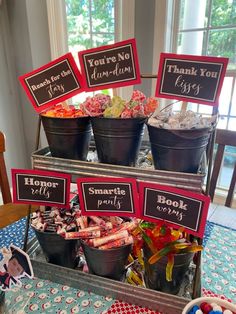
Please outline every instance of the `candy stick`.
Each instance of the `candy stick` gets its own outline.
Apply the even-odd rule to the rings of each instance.
[[[86,216],[82,216],[83,223],[86,229],[88,226],[88,217]]]
[[[128,237],[128,235],[129,235],[127,230],[125,230],[121,231],[121,232],[106,236],[101,238],[93,239],[92,240],[93,246],[96,247],[102,246],[102,245],[112,241],[117,240],[119,239]]]
[[[119,225],[123,223],[123,219],[117,216],[112,216],[111,215],[110,220],[113,225]]]
[[[104,225],[106,224],[105,221],[103,219],[96,216],[89,216],[90,219],[98,225],[106,226]]]
[[[82,217],[78,217],[77,216],[76,221],[77,226],[81,228],[82,229],[86,228],[85,227],[84,221]]]
[[[100,248],[98,249],[106,250],[104,249],[109,249],[122,246],[125,245],[132,244],[133,242],[133,237],[131,236],[126,237],[128,238],[122,238],[108,243],[98,247]]]
[[[86,231],[70,232],[66,232],[64,236],[65,238],[65,240],[72,239],[89,238],[93,238],[100,237],[101,235],[101,231],[99,230],[96,230],[92,231]]]

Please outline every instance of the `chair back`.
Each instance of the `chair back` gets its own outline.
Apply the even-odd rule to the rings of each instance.
[[[219,176],[220,171],[224,157],[225,147],[227,146],[236,147],[236,132],[234,131],[218,129],[216,131],[216,136],[215,143],[218,144],[216,153],[213,167],[211,177],[209,189],[209,194],[211,198],[211,200],[213,200],[217,183]],[[233,173],[228,191],[225,203],[225,206],[230,207],[232,206],[236,181],[236,163],[234,163]]]
[[[0,133],[0,186],[3,202],[4,204],[13,202],[12,201],[12,199],[10,189],[9,182],[7,174],[5,161],[4,157],[5,147],[5,136],[1,131]]]

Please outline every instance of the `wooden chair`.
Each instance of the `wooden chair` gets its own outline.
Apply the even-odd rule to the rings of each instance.
[[[12,203],[12,198],[10,190],[10,187],[7,175],[6,166],[4,157],[5,147],[5,138],[4,134],[0,131],[0,187],[3,201],[3,205],[0,205],[0,229],[6,227],[6,226],[11,224],[28,215],[29,209],[29,205],[20,204],[16,204]],[[38,206],[34,206],[33,205],[32,210],[36,210]]]
[[[218,145],[215,158],[210,180],[209,187],[209,194],[211,198],[212,202],[214,197],[221,166],[223,161],[225,146],[229,146],[236,147],[236,132],[227,130],[218,129],[217,128],[216,133],[215,143],[218,144]],[[230,207],[232,206],[236,181],[236,164],[235,162],[233,173],[227,195],[225,203],[225,206]]]

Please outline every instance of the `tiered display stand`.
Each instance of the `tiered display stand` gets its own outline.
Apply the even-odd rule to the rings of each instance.
[[[143,141],[138,161],[144,161],[144,163],[135,167],[120,166],[109,164],[105,164],[94,161],[82,161],[59,158],[52,157],[48,147],[35,151],[32,155],[32,169],[39,170],[55,171],[70,174],[74,183],[78,177],[125,177],[134,178],[138,181],[152,182],[175,187],[199,193],[201,193],[205,175],[204,167],[196,174],[156,170],[151,166],[145,167],[145,159],[150,149],[148,142]],[[39,248],[37,242],[31,241],[28,251],[33,260],[33,265],[36,270],[36,276],[47,279],[51,279],[59,283],[68,284],[73,287],[92,291],[99,294],[105,294],[109,292],[113,298],[120,299],[130,303],[149,307],[149,308],[171,314],[181,313],[184,306],[189,300],[186,298],[162,293],[154,290],[131,286],[124,283],[111,280],[93,275],[84,274],[80,271],[68,269],[47,263],[39,258]],[[191,284],[191,292],[189,296],[193,298],[200,296],[200,255],[195,270],[193,270],[193,280]],[[94,156],[95,148],[93,141],[90,147],[89,157]]]

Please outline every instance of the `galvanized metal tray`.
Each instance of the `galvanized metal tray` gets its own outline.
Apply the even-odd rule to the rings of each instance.
[[[68,173],[72,175],[72,182],[76,182],[76,178],[81,177],[92,177],[96,176],[105,177],[125,177],[134,178],[139,181],[152,182],[184,189],[199,193],[202,193],[202,187],[204,182],[205,174],[204,170],[201,170],[196,174],[169,171],[155,170],[152,165],[146,165],[145,160],[146,156],[150,150],[149,144],[143,141],[139,156],[137,166],[134,167],[122,166],[100,163],[96,161],[96,157],[94,158],[96,154],[95,147],[91,143],[88,159],[90,161],[83,161],[67,159],[52,157],[48,146],[32,153],[32,167],[39,170],[56,171],[64,173]]]
[[[115,299],[148,308],[152,310],[159,311],[164,314],[181,314],[184,307],[190,300],[186,298],[168,294],[145,288],[137,287],[118,281],[113,280],[82,272],[82,271],[70,269],[45,262],[40,254],[40,248],[36,239],[30,241],[28,248],[28,253],[31,258],[35,276],[42,279],[48,280],[75,288],[93,292],[98,295],[109,296]]]

